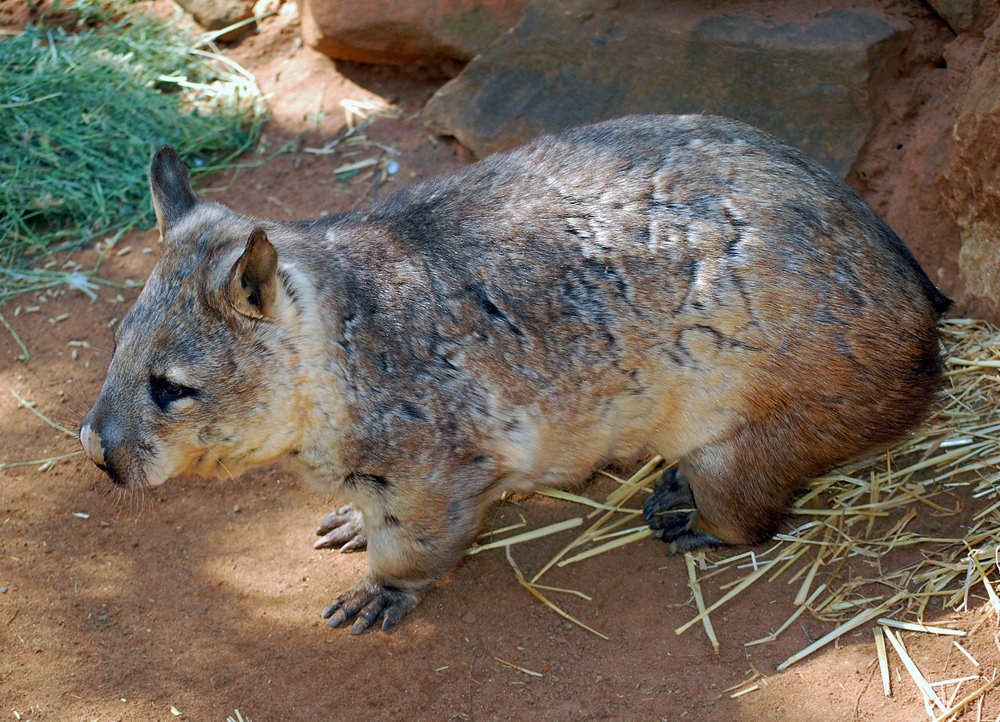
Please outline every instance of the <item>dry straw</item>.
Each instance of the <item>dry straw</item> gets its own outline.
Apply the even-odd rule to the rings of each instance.
[[[915,633],[961,636],[956,630],[924,624],[926,614],[967,612],[979,597],[999,616],[997,540],[1000,532],[1000,332],[977,320],[952,319],[941,322],[946,361],[946,388],[937,412],[905,441],[847,465],[819,479],[796,501],[791,518],[795,528],[779,534],[763,548],[737,553],[725,551],[685,556],[696,614],[676,631],[679,635],[701,622],[714,646],[718,644],[710,623],[710,614],[735,601],[750,585],[781,580],[793,587],[796,610],[776,632],[747,646],[773,641],[804,612],[836,625],[829,634],[779,665],[782,670],[862,625],[879,620],[877,640],[886,694],[889,690],[885,638],[899,655],[928,702],[929,710],[950,718],[954,713],[920,674],[894,629]],[[639,509],[665,465],[656,457],[626,480],[601,472],[618,483],[606,499],[596,501],[566,492],[542,489],[544,495],[579,504],[583,510],[572,526],[592,522],[556,554],[529,582],[517,576],[529,588],[553,567],[576,563],[650,536]],[[932,532],[971,504],[971,523],[948,536]],[[509,555],[511,543],[529,541],[531,534],[519,534],[505,546]],[[560,525],[553,525],[537,533],[555,533]]]

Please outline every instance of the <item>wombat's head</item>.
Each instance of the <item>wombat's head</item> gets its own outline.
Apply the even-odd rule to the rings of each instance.
[[[295,363],[282,324],[290,305],[278,273],[278,256],[263,227],[217,204],[200,201],[192,190],[186,170],[174,149],[162,147],[154,157],[150,177],[154,207],[163,242],[162,255],[135,304],[116,328],[114,353],[105,384],[95,405],[82,424],[80,438],[89,457],[119,486],[154,485],[184,473],[236,474],[245,468],[277,459],[287,449],[296,424],[285,390],[291,389]]]

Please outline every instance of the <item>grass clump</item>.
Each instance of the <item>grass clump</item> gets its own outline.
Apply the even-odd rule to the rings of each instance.
[[[202,43],[171,23],[125,4],[81,0],[74,9],[79,19],[75,31],[60,27],[30,26],[15,36],[0,36],[0,222],[0,303],[16,293],[67,282],[83,290],[79,276],[32,268],[56,251],[85,245],[98,237],[153,223],[146,178],[149,159],[157,146],[167,143],[177,148],[195,176],[226,167],[236,156],[256,143],[263,118],[261,95],[249,72],[201,47]]]

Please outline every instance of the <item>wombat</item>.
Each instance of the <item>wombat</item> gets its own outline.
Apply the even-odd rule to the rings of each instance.
[[[627,117],[544,137],[444,177],[402,187],[368,208],[310,221],[284,222],[246,217],[196,196],[176,151],[164,146],[152,159],[151,186],[163,252],[139,298],[116,329],[116,349],[100,397],[82,424],[81,440],[91,459],[119,486],[155,485],[190,472],[224,476],[285,457],[318,489],[350,503],[323,524],[329,543],[368,547],[369,569],[362,579],[324,611],[332,627],[354,618],[355,634],[382,618],[385,630],[402,619],[426,589],[458,561],[476,535],[485,511],[502,493],[579,483],[598,465],[654,453],[680,461],[658,484],[645,510],[658,535],[679,550],[765,541],[776,531],[793,495],[824,470],[900,438],[924,418],[935,398],[942,373],[936,320],[949,306],[900,239],[858,196],[807,156],[738,121],[706,116]]]

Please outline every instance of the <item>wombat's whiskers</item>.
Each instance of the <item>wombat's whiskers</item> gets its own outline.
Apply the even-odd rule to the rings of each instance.
[[[104,348],[103,348],[89,344],[88,347],[90,349],[96,351],[109,357],[112,355],[112,352]]]
[[[84,479],[92,485],[105,501],[105,509],[113,508],[113,523],[117,525],[122,523],[124,518],[128,520],[128,526],[136,526],[141,515],[149,509],[155,510],[155,506],[150,503],[147,491],[152,487],[144,486],[124,488],[105,483],[106,480],[96,467],[88,466],[84,472]]]
[[[147,483],[133,487],[115,487],[116,496],[121,502],[120,510],[124,512],[127,506],[127,512],[132,518],[130,526],[134,526],[138,523],[140,516],[150,509],[157,508],[152,502],[153,496],[156,492],[155,487]]]

